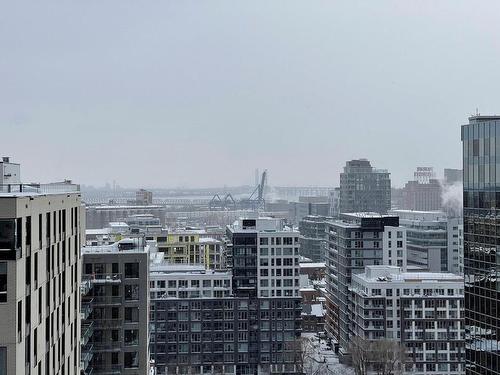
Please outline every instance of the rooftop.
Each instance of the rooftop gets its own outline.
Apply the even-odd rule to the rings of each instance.
[[[383,266],[367,266],[365,269],[365,273],[355,275],[353,276],[367,282],[423,282],[421,283],[430,282],[463,282],[463,277],[461,276],[450,273],[424,272],[402,272],[401,267],[381,265]]]
[[[149,248],[149,245],[144,243],[141,238],[125,238],[121,240],[109,245],[92,246],[82,247],[82,254],[89,254],[122,253],[137,253],[148,252]]]

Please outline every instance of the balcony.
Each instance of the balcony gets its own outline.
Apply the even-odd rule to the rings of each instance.
[[[92,368],[89,368],[89,365],[93,357],[93,348],[91,344],[90,346],[86,347],[82,347],[81,352],[81,370],[83,370],[84,371],[86,375],[90,375],[92,372]]]
[[[92,288],[92,283],[90,279],[82,279],[80,287],[81,296],[83,296],[87,295]]]
[[[121,341],[116,341],[118,342],[103,342],[99,343],[95,342],[93,344],[93,348],[94,352],[118,352],[122,350]]]
[[[107,273],[105,274],[96,274],[91,278],[91,282],[94,284],[117,284],[121,283],[122,275],[121,273]]]
[[[123,324],[123,320],[121,319],[103,319],[101,320],[94,320],[94,328],[121,328]]]
[[[81,345],[82,347],[86,345],[91,337],[94,331],[93,322],[87,324],[83,323],[82,322],[81,333]]]
[[[92,304],[93,300],[94,299],[87,299],[89,300],[82,301],[82,305],[80,314],[81,316],[81,320],[85,320],[89,317],[93,310]]]
[[[120,296],[93,296],[92,299],[92,306],[109,305],[121,305],[122,303],[122,297]]]

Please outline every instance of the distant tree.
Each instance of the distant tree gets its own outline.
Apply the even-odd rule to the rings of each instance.
[[[371,357],[370,353],[371,349],[371,345],[370,341],[364,339],[356,336],[350,342],[348,351],[351,353],[352,365],[354,369],[355,375],[367,375],[369,364]]]
[[[321,360],[317,354],[317,351],[312,342],[309,338],[302,337],[297,342],[296,359],[296,363],[298,367],[299,372],[304,375],[320,375],[329,374],[336,375],[332,370],[328,372],[326,360]]]
[[[386,339],[378,340],[371,343],[371,361],[370,361],[374,371],[376,371],[377,375],[398,375],[403,373],[404,368],[407,357],[405,347],[397,341]]]

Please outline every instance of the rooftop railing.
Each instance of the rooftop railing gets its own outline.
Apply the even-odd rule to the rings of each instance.
[[[5,184],[0,184],[0,193],[27,193],[48,194],[65,193],[76,192],[80,192],[80,185],[74,184],[70,180],[66,181],[46,184],[34,183],[27,183]]]

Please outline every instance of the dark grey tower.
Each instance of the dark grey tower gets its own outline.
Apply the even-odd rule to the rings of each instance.
[[[391,186],[389,172],[386,170],[378,170],[373,168],[368,160],[363,159],[353,160],[347,162],[344,168],[344,172],[340,174],[340,213],[365,212],[374,212],[384,214],[391,208]]]
[[[464,253],[465,299],[466,351],[466,374],[500,374],[500,281],[498,274],[500,267],[500,259],[496,249],[500,244],[500,116],[475,116],[468,119],[470,124],[462,126],[464,192]]]

